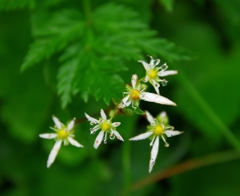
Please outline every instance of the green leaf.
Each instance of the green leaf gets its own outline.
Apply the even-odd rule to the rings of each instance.
[[[42,26],[41,30],[37,28],[33,30],[34,34],[41,37],[32,44],[31,45],[27,55],[25,58],[24,62],[21,67],[21,71],[23,71],[27,68],[39,62],[45,58],[49,57],[56,52],[62,49],[67,45],[73,40],[82,36],[83,31],[84,27],[84,23],[81,20],[81,16],[76,14],[76,13],[69,10],[65,10],[53,16],[53,18],[43,26]],[[75,17],[79,16],[78,18]]]
[[[58,94],[61,95],[62,107],[64,108],[70,101],[71,103],[71,96],[74,89],[73,88],[73,82],[75,78],[75,75],[78,64],[78,59],[74,58],[72,58],[61,66],[59,69],[58,76],[58,84],[57,86],[58,90]],[[69,50],[74,52],[75,48],[72,48],[72,46]],[[65,54],[66,55],[61,58],[63,58],[67,55]]]
[[[64,54],[59,61],[64,63],[59,69],[58,78],[58,92],[61,96],[62,102],[62,107],[65,107],[71,100],[71,96],[79,91],[86,102],[88,99],[89,95],[93,95],[98,101],[102,96],[106,104],[109,104],[111,99],[119,99],[124,88],[124,83],[120,76],[115,73],[126,69],[122,63],[116,59],[108,57],[96,58],[95,56],[82,48],[80,44],[75,44],[74,46],[68,47]]]
[[[156,37],[156,32],[148,29],[147,25],[140,21],[138,13],[124,6],[121,6],[111,3],[99,7],[92,13],[91,18],[85,19],[89,22],[84,22],[83,18],[79,12],[70,9],[62,11],[52,15],[43,13],[41,14],[37,13],[33,20],[33,35],[37,38],[30,48],[21,69],[23,70],[50,56],[60,50],[66,48],[61,56],[60,61],[63,65],[59,68],[57,89],[62,101],[62,107],[65,107],[71,100],[72,95],[80,92],[83,99],[87,101],[89,96],[92,95],[98,100],[102,97],[106,104],[109,104],[111,99],[118,100],[124,87],[122,78],[116,73],[127,69],[123,63],[127,60],[138,60],[143,58],[142,53],[143,51],[151,55],[160,55],[165,58],[171,60],[179,60],[188,58],[187,53],[183,52],[173,44],[165,40]]]
[[[143,51],[148,54],[154,56],[159,56],[171,62],[181,60],[188,60],[192,58],[193,54],[186,50],[177,46],[173,43],[161,38],[157,37],[157,32],[148,28],[146,24],[139,20],[139,16],[138,13],[126,7],[117,5],[111,3],[102,6],[96,9],[93,15],[94,25],[97,31],[103,35],[99,41],[100,43],[97,45],[101,46],[102,51],[107,52],[111,54],[117,54],[125,58],[130,59],[138,60],[142,58],[142,53]]]

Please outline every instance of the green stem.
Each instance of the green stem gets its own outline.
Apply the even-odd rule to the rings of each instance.
[[[178,71],[182,74],[177,75],[180,81],[185,88],[185,89],[193,99],[203,111],[205,114],[210,119],[226,138],[231,145],[240,153],[240,143],[232,133],[230,129],[226,126],[214,111],[208,104],[196,89],[188,79],[182,70]],[[178,70],[180,69],[178,66]]]
[[[130,185],[131,181],[130,172],[130,142],[128,141],[124,141],[124,144],[122,146],[122,162],[123,168],[124,184],[124,195],[126,196],[130,195]]]

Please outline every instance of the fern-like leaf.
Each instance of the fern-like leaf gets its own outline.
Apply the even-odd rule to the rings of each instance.
[[[51,20],[43,26],[41,30],[35,30],[35,35],[39,36],[41,35],[32,45],[31,43],[30,49],[21,67],[22,71],[31,66],[32,66],[37,63],[44,59],[49,57],[56,52],[62,49],[73,40],[82,36],[83,31],[84,27],[84,24],[80,17],[78,19],[72,20],[72,18],[70,14],[69,16],[69,12],[62,12],[58,14]]]

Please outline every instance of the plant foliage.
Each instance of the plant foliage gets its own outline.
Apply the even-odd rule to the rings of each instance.
[[[60,65],[58,75],[57,91],[61,98],[63,108],[71,101],[72,95],[80,92],[82,98],[87,102],[89,95],[93,95],[97,99],[103,98],[106,104],[110,103],[111,98],[115,99],[122,92],[123,86],[123,81],[118,73],[128,68],[122,63],[131,60],[138,60],[143,58],[142,53],[161,56],[170,61],[190,58],[185,51],[164,39],[156,37],[157,33],[141,21],[137,12],[124,6],[111,3],[97,7],[91,14],[83,14],[76,10],[70,9],[66,9],[44,17],[40,14],[36,14],[33,20],[33,33],[35,40],[30,47],[21,69],[22,71],[50,57],[57,52],[61,51],[61,56],[59,59]]]

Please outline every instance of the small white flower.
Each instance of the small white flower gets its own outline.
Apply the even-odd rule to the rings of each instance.
[[[127,107],[131,104],[134,109],[138,107],[140,102],[140,100],[157,103],[159,104],[170,105],[176,106],[176,104],[167,98],[162,96],[161,95],[147,92],[144,92],[145,89],[143,88],[142,87],[140,82],[138,82],[138,77],[135,73],[132,77],[131,81],[132,87],[128,85],[126,85],[127,92],[124,92],[127,96],[124,97],[121,102],[118,106],[118,108],[122,108]]]
[[[158,95],[159,93],[159,88],[160,86],[159,81],[164,87],[167,83],[168,82],[164,79],[160,79],[159,77],[162,77],[170,75],[174,75],[178,73],[178,72],[174,70],[170,70],[166,71],[168,67],[165,63],[159,67],[156,66],[160,63],[160,59],[158,59],[154,60],[152,56],[149,56],[151,59],[149,64],[142,60],[137,61],[141,63],[142,63],[146,71],[146,75],[144,81],[144,82],[148,82],[148,81],[152,84]]]
[[[85,113],[86,118],[87,118],[91,125],[96,125],[92,128],[90,128],[90,133],[92,134],[96,132],[97,130],[101,129],[101,130],[97,136],[94,143],[94,147],[96,150],[104,139],[104,143],[107,143],[107,135],[109,132],[110,136],[109,136],[112,141],[115,137],[120,140],[123,141],[124,141],[120,134],[116,131],[116,127],[117,127],[122,123],[118,122],[111,122],[111,119],[107,119],[105,112],[101,108],[100,115],[101,113],[101,118],[98,120],[92,117]]]
[[[57,133],[47,133],[38,135],[42,138],[49,139],[55,139],[56,141],[56,142],[53,148],[50,153],[49,157],[48,158],[47,165],[48,169],[54,161],[60,149],[62,142],[64,142],[64,145],[68,145],[69,143],[77,147],[83,147],[83,145],[82,145],[72,138],[74,138],[74,136],[73,129],[75,121],[75,117],[72,121],[71,120],[67,126],[66,126],[61,123],[57,117],[54,116],[52,117],[55,124],[54,128],[50,127],[52,129]]]
[[[166,113],[164,112],[162,112],[159,116],[159,117],[154,119],[151,114],[147,111],[146,112],[146,117],[150,124],[150,126],[148,126],[148,131],[145,133],[139,135],[129,139],[132,140],[142,140],[151,137],[152,139],[150,145],[151,147],[152,145],[151,155],[149,165],[149,173],[151,172],[153,167],[155,163],[158,152],[159,144],[159,138],[161,138],[164,142],[166,147],[170,146],[169,145],[166,141],[165,136],[169,137],[181,134],[182,132],[178,131],[174,131],[174,127],[166,125],[164,121],[163,120],[167,119]]]

